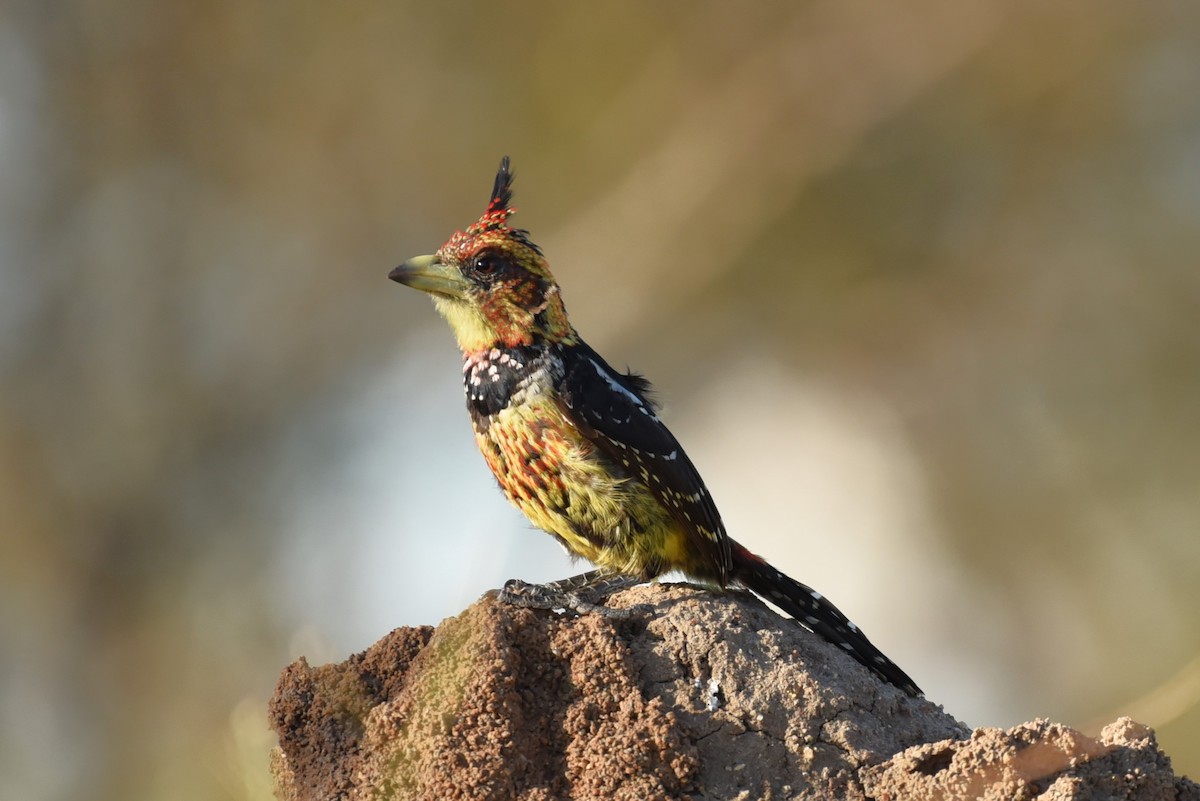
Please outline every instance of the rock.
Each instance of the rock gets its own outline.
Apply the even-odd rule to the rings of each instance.
[[[980,727],[965,741],[950,740],[911,748],[882,764],[863,771],[863,785],[870,797],[928,801],[1039,799],[1043,801],[1082,799],[1144,801],[1200,801],[1200,785],[1173,775],[1169,759],[1158,749],[1152,730],[1123,717],[1104,729],[1099,739],[1090,738],[1063,725],[1040,719],[1006,730]]]
[[[747,595],[717,594],[687,585],[646,585],[613,596],[610,606],[643,606],[628,620],[558,614],[499,605],[489,596],[437,627],[401,628],[341,664],[310,667],[303,658],[285,669],[270,705],[271,725],[280,738],[272,764],[279,798],[291,801],[318,799],[476,799],[538,801],[558,799],[701,799],[1187,798],[1197,785],[1173,776],[1150,731],[1127,720],[1112,724],[1099,741],[1040,720],[1011,730],[969,730],[934,704],[881,683],[850,657]]]

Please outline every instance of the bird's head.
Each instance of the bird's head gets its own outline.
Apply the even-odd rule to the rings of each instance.
[[[388,273],[391,279],[430,294],[438,311],[449,321],[462,351],[469,353],[494,348],[567,341],[574,337],[556,282],[540,249],[531,241],[526,231],[508,227],[507,219],[515,210],[510,207],[513,178],[508,157],[502,158],[488,206],[482,217],[464,231],[455,232],[435,254],[409,259]]]

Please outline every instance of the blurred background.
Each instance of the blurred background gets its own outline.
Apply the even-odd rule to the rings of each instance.
[[[339,661],[400,625],[435,624],[510,577],[548,581],[573,570],[555,544],[504,503],[473,446],[453,339],[424,296],[385,280],[399,260],[430,251],[482,212],[500,155],[513,156],[520,224],[545,248],[578,329],[613,363],[647,372],[737,539],[832,598],[947,711],[973,725],[1010,725],[1043,715],[1092,732],[1123,713],[1155,726],[1178,771],[1200,775],[1200,5],[1061,2],[697,2],[288,4],[8,1],[0,14],[0,798],[268,799],[266,700],[290,660]]]

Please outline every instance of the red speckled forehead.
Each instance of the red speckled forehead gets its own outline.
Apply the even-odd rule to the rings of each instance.
[[[498,247],[504,249],[509,245],[509,231],[503,218],[513,210],[505,210],[504,216],[487,215],[464,231],[456,231],[438,251],[443,260],[455,263],[464,263],[472,256],[489,247]],[[485,223],[490,217],[494,219]]]

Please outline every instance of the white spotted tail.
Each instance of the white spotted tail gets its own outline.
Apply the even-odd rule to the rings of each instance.
[[[758,594],[778,607],[825,640],[839,647],[861,664],[886,681],[914,696],[923,696],[922,691],[906,673],[874,646],[861,630],[820,593],[780,572],[764,560],[735,543],[732,550],[734,582]]]

